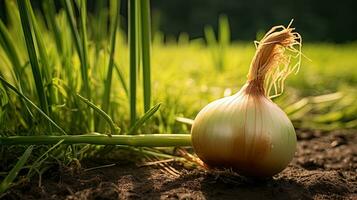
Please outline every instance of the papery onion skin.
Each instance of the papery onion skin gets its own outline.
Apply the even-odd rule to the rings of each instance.
[[[294,128],[292,124],[284,112],[275,104],[263,95],[250,95],[245,93],[243,88],[242,91],[232,96],[217,100],[209,104],[199,112],[192,127],[192,143],[196,153],[200,159],[210,166],[226,167],[234,169],[243,175],[261,177],[271,176],[283,170],[292,159],[296,149],[296,136]]]
[[[292,30],[295,30],[289,26],[287,28],[280,26],[273,27],[263,38],[259,43],[256,53],[252,61],[249,72],[247,82],[239,92],[235,95],[217,100],[204,107],[199,113],[195,119],[191,130],[193,147],[198,157],[209,166],[216,167],[225,167],[234,169],[243,175],[259,177],[271,176],[283,170],[292,159],[296,150],[296,136],[294,128],[291,122],[285,113],[267,97],[269,93],[271,86],[277,83],[282,85],[286,77],[300,64],[301,52],[301,36]],[[297,64],[292,67],[289,65],[291,56],[289,56],[284,53],[287,49],[293,52],[297,52],[296,57],[300,58]],[[264,83],[267,76],[273,82],[268,83],[268,91],[266,92]],[[298,45],[300,49],[295,49],[293,45]],[[283,70],[279,71],[280,68],[276,66],[282,66]],[[284,30],[277,31],[280,27]]]

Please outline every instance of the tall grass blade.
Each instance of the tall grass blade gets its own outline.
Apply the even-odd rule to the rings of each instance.
[[[99,50],[101,42],[106,38],[107,34],[107,32],[103,30],[107,30],[107,19],[108,21],[106,5],[108,1],[100,0],[101,1],[96,1],[94,2],[95,6],[95,15],[97,20],[94,22],[96,22],[95,27],[96,30],[92,30],[94,31],[94,36],[96,43],[96,54],[99,53]],[[113,3],[113,5],[116,3],[120,4],[120,0],[116,1],[109,1],[109,4]],[[116,10],[116,6],[115,5],[114,10]],[[110,5],[111,9],[113,6]]]
[[[128,28],[129,46],[129,50],[130,80],[130,85],[129,83],[130,91],[129,103],[130,107],[130,124],[133,126],[136,120],[136,93],[137,63],[137,43],[136,34],[137,30],[136,23],[137,19],[136,12],[136,5],[138,1],[139,0],[129,0],[128,5],[128,22],[129,30]]]
[[[36,41],[37,47],[39,53],[39,57],[41,62],[42,68],[42,75],[46,82],[49,82],[52,78],[52,74],[53,68],[50,64],[48,53],[47,53],[45,44],[43,40],[43,36],[38,25],[31,5],[29,0],[25,0],[25,5],[26,9],[29,14],[29,20],[32,25],[32,29],[33,29]],[[55,90],[50,84],[48,88],[49,94],[49,95],[47,99],[48,100],[49,108],[49,116],[51,116],[51,105],[56,103],[55,102],[56,96],[54,89]]]
[[[22,69],[20,57],[14,41],[6,27],[4,23],[0,20],[0,44],[4,50],[12,65],[12,68],[14,72],[15,76],[15,82],[20,92],[22,92],[23,88],[22,87]],[[21,100],[21,102],[26,108],[27,112],[25,115],[29,114],[29,118],[33,118],[33,115],[31,111],[23,100]]]
[[[87,99],[91,101],[92,100],[91,93],[90,83],[89,74],[89,70],[90,66],[88,56],[88,49],[87,30],[86,26],[87,20],[87,0],[81,0],[80,3],[80,18],[81,30],[80,34],[82,43],[81,48],[82,46],[82,54],[83,52],[82,58],[81,65],[83,76],[83,83],[84,89],[86,96]],[[94,120],[93,112],[90,110],[88,112],[88,122],[89,130],[93,131],[95,127]]]
[[[91,93],[88,72],[89,65],[88,60],[87,42],[86,25],[86,0],[80,0],[80,11],[81,31],[80,35],[76,27],[76,22],[74,13],[73,6],[70,0],[62,0],[63,5],[64,3],[65,10],[70,26],[72,36],[75,41],[75,46],[80,59],[81,65],[81,70],[82,84],[84,92],[84,96],[91,101]],[[87,120],[88,126],[90,130],[93,130],[94,128],[93,114],[91,110],[88,110],[87,115],[88,119]]]
[[[113,16],[114,20],[112,21],[111,28],[111,32],[110,51],[110,55],[109,59],[107,75],[104,86],[104,92],[102,104],[103,110],[106,113],[108,113],[110,101],[110,97],[112,82],[112,77],[114,65],[114,57],[116,40],[116,36],[119,19],[120,11],[120,2],[118,1],[110,1],[115,5],[111,5],[116,8],[114,14],[113,12]]]
[[[142,46],[141,47],[143,74],[143,87],[144,107],[144,111],[146,112],[150,109],[151,101],[151,76],[150,71],[151,65],[150,61],[151,41],[151,35],[150,4],[150,0],[142,0],[141,3],[141,42]]]
[[[21,20],[23,31],[25,38],[28,53],[33,75],[40,104],[41,109],[47,114],[49,113],[49,109],[45,91],[43,86],[42,77],[37,58],[33,37],[30,23],[29,14],[26,8],[25,1],[26,0],[17,0],[18,3]]]
[[[224,70],[225,66],[225,58],[226,50],[230,42],[230,30],[228,18],[226,15],[221,15],[219,16],[218,25],[218,38],[216,39],[215,33],[213,27],[211,26],[206,26],[204,30],[205,38],[209,49],[210,49],[213,62],[218,71],[220,71]]]
[[[76,23],[74,14],[73,10],[73,6],[70,0],[62,0],[62,3],[65,9],[66,16],[69,23],[72,36],[74,40],[76,49],[80,60],[81,60],[82,63],[83,57],[81,42],[80,37],[78,31],[76,27]],[[82,72],[82,77],[84,80],[83,76],[84,76]]]
[[[117,73],[119,77],[120,82],[122,86],[127,97],[129,97],[129,92],[127,84],[122,71],[120,70],[119,66],[114,63],[114,66]]]
[[[141,17],[141,5],[142,1],[141,0],[137,0],[136,2],[135,13],[136,18],[135,22],[136,30],[136,41],[137,47],[136,51],[137,69],[137,78],[139,81],[141,77],[140,74],[141,67],[142,61],[141,56],[142,58],[141,51],[142,44],[141,39],[142,32]]]
[[[214,30],[212,26],[206,26],[204,29],[204,33],[208,48],[210,49],[210,54],[211,52],[212,59],[216,68],[219,69],[218,54],[217,50],[218,48],[218,44],[216,39]]]
[[[28,13],[29,19],[30,24],[32,25],[32,29],[34,33],[36,41],[36,43],[38,47],[39,56],[44,69],[45,70],[50,67],[49,64],[48,57],[48,53],[47,55],[45,44],[43,40],[43,36],[39,28],[31,5],[29,0],[24,0],[25,2],[25,7]]]
[[[63,54],[62,35],[61,36],[60,28],[56,20],[56,11],[55,6],[52,0],[45,0],[43,3],[43,10],[46,10],[46,12],[44,12],[47,23],[51,31],[54,35],[55,42],[57,51],[61,56]]]
[[[80,7],[80,13],[81,35],[80,34],[81,38],[82,46],[81,44],[82,50],[82,54],[83,52],[82,58],[83,56],[81,63],[82,63],[83,79],[83,83],[86,94],[88,99],[91,100],[91,91],[89,81],[88,69],[90,68],[89,64],[88,55],[88,50],[87,31],[86,27],[87,19],[86,4],[87,0],[81,0]]]
[[[29,146],[25,151],[16,164],[11,170],[9,173],[1,183],[0,186],[0,194],[4,193],[11,185],[17,176],[19,172],[25,164],[30,156],[32,152],[33,148],[33,146]]]
[[[12,65],[16,76],[16,81],[18,85],[21,85],[21,66],[20,55],[19,57],[18,51],[15,46],[15,43],[12,38],[4,23],[0,19],[0,44],[4,50]]]
[[[228,17],[225,15],[220,15],[219,18],[219,39],[220,45],[225,47],[229,45],[230,41],[230,30]]]
[[[230,41],[230,30],[228,18],[226,15],[220,15],[219,18],[219,24],[218,22],[219,28],[218,34],[219,42],[219,62],[218,60],[220,70],[223,70],[225,67],[225,59],[226,51]]]

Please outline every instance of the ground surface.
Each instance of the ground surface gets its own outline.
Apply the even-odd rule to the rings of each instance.
[[[73,173],[65,169],[53,171],[49,174],[44,175],[40,188],[38,179],[16,186],[8,192],[4,199],[119,199],[251,199],[357,199],[357,131],[338,131],[330,133],[323,133],[307,131],[298,131],[298,137],[299,141],[296,155],[292,163],[281,173],[268,180],[251,180],[228,171],[214,171],[206,172],[198,169],[188,170],[174,163],[170,163],[179,173],[179,175],[170,174],[158,166],[151,166],[139,167],[132,163],[117,162],[114,166],[99,169],[83,170]],[[81,166],[85,168],[102,165],[92,162]]]

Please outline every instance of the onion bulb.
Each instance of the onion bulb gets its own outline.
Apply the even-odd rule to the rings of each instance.
[[[232,96],[227,97],[211,102],[200,111],[195,119],[191,130],[193,147],[198,157],[206,164],[213,167],[227,167],[232,169],[243,175],[258,177],[262,177],[271,176],[283,170],[292,159],[296,150],[296,136],[294,128],[291,122],[283,110],[270,100],[272,87],[279,90],[274,90],[276,94],[283,91],[283,83],[288,74],[292,72],[297,71],[300,65],[301,51],[301,36],[289,25],[287,28],[280,26],[273,27],[263,38],[258,44],[255,55],[251,63],[247,81],[240,91]],[[290,65],[292,58],[297,58],[295,65]]]

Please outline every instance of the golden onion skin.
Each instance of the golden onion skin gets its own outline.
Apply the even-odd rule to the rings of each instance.
[[[296,136],[294,128],[291,122],[285,113],[275,104],[263,95],[255,95],[247,94],[243,88],[240,92],[232,96],[217,100],[209,104],[201,110],[195,119],[191,130],[193,147],[198,157],[208,165],[214,167],[226,167],[230,168],[245,176],[264,177],[271,176],[278,173],[284,169],[292,159],[296,150]]]
[[[262,177],[271,176],[283,170],[292,159],[296,150],[296,136],[294,128],[291,122],[283,111],[267,97],[270,93],[272,86],[275,90],[277,96],[278,95],[277,88],[280,86],[282,93],[284,81],[288,75],[300,66],[302,39],[299,33],[293,31],[296,29],[290,27],[291,22],[286,29],[284,26],[275,26],[269,30],[258,44],[255,55],[252,60],[247,78],[247,84],[235,95],[217,100],[209,104],[201,110],[194,121],[191,131],[193,147],[198,157],[210,166],[231,168],[243,175],[249,176]],[[291,58],[298,58],[297,64],[290,66],[290,65]],[[294,56],[285,52],[296,52]]]

